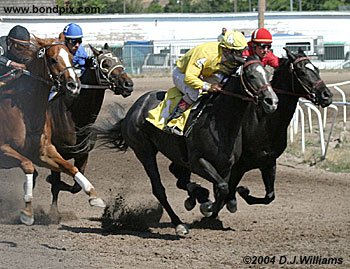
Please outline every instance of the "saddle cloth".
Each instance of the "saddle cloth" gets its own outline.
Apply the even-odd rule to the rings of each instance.
[[[145,119],[156,127],[164,131],[169,133],[178,135],[183,136],[186,123],[191,110],[192,106],[187,109],[180,117],[173,119],[168,122],[168,118],[172,113],[181,99],[183,94],[175,87],[168,90],[163,101],[161,101],[159,105],[153,109],[149,111],[149,116]]]

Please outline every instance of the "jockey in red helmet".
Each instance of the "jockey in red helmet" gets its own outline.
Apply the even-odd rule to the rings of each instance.
[[[279,65],[279,58],[271,52],[272,36],[271,34],[267,29],[263,28],[258,28],[253,32],[251,37],[251,41],[248,42],[248,49],[243,52],[243,56],[250,56],[255,54],[258,55],[264,66],[268,65],[276,69]]]

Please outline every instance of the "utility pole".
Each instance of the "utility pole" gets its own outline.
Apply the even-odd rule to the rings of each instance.
[[[293,0],[290,0],[290,10],[292,13],[293,9]]]
[[[234,13],[237,13],[238,12],[237,3],[238,0],[233,0],[234,8]]]
[[[258,28],[260,28],[264,27],[264,15],[266,7],[266,3],[265,0],[258,0]]]
[[[123,0],[123,13],[126,14],[126,0]]]

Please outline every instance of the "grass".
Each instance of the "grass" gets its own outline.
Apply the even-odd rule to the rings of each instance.
[[[325,160],[321,160],[321,148],[317,129],[312,133],[305,132],[305,152],[306,153],[302,154],[301,149],[301,137],[299,132],[294,138],[294,142],[291,144],[289,139],[288,144],[289,142],[286,152],[295,156],[299,158],[304,162],[311,166],[315,166],[328,171],[337,172],[350,172],[350,140],[349,131],[343,131],[342,127],[337,126],[333,131],[327,151]],[[325,131],[325,138],[326,140],[329,134]]]

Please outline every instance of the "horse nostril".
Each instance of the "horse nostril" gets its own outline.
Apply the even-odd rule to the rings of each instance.
[[[323,91],[321,94],[322,99],[327,99],[332,98],[333,94],[329,91]]]
[[[78,89],[79,87],[78,88],[78,83],[74,82],[76,81],[70,80],[68,82],[67,80],[66,87],[69,91],[74,91]]]

